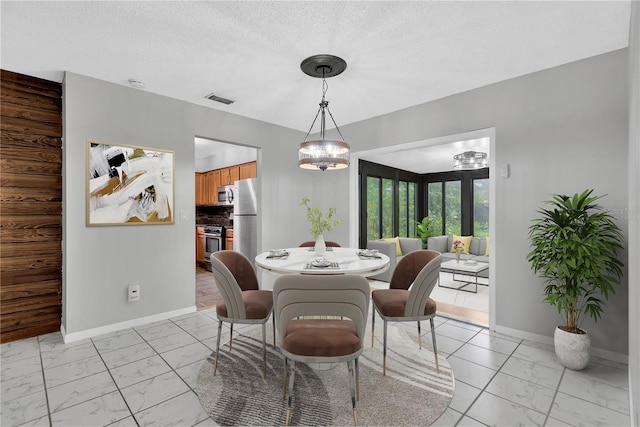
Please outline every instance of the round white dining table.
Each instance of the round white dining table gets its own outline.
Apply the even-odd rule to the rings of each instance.
[[[322,258],[326,259],[332,265],[325,267],[317,267],[313,260],[319,258],[314,251],[306,247],[283,249],[290,254],[286,257],[270,257],[271,252],[262,252],[255,257],[256,266],[264,270],[278,274],[310,274],[319,275],[342,274],[353,274],[367,276],[378,274],[385,271],[389,268],[390,258],[384,254],[378,253],[376,258],[369,257],[367,258],[357,255],[363,250],[354,248],[334,247],[326,251]]]

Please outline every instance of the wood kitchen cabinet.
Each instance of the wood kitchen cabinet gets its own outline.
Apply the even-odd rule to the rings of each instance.
[[[233,250],[233,229],[226,229],[225,240],[225,250]]]
[[[246,179],[253,178],[257,177],[257,162],[253,161],[255,162],[250,162],[239,165],[239,172],[240,178],[238,179]]]
[[[235,181],[240,180],[240,170],[239,165],[235,165],[230,167],[219,169],[220,173],[220,185],[224,186],[225,185],[233,185]]]
[[[195,198],[197,206],[207,206],[207,198],[205,190],[205,185],[206,173],[195,173]]]
[[[234,184],[237,180],[257,177],[257,162],[254,161],[225,168],[217,169],[201,173],[196,173],[196,206],[214,206],[218,203],[217,196],[217,189],[221,186]]]
[[[204,227],[196,227],[196,263],[202,265],[204,264],[205,260],[205,244]]]

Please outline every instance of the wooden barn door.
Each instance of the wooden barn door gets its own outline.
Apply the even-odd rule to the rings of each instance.
[[[58,83],[0,70],[0,132],[0,281],[0,339],[2,343],[35,336],[60,330],[62,308],[62,86]]]

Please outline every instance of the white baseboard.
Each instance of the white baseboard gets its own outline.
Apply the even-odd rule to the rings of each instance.
[[[553,337],[541,335],[519,330],[496,325],[496,332],[514,337],[554,346]],[[628,355],[618,353],[603,349],[592,347],[591,350],[591,355],[619,363],[628,364]]]
[[[150,316],[134,319],[127,321],[71,333],[66,333],[64,325],[61,325],[61,331],[64,342],[69,343],[83,339],[105,334],[128,328],[134,327],[191,313],[197,311],[196,307],[192,306],[183,309],[166,312]]]

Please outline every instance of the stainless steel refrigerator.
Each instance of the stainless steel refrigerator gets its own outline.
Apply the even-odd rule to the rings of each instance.
[[[243,254],[254,264],[257,253],[257,209],[256,178],[241,180],[235,182],[234,209],[233,221],[234,231],[234,237],[233,246],[234,250]]]

